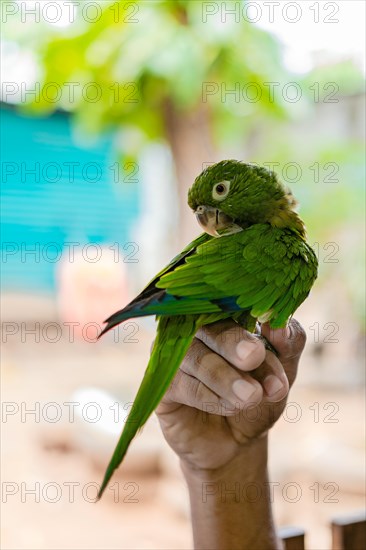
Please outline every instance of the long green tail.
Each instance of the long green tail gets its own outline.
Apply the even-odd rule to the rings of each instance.
[[[97,498],[100,499],[114,471],[121,463],[132,440],[138,431],[145,423],[157,406],[168,388],[186,353],[196,331],[197,316],[186,316],[160,317],[158,326],[157,335],[149,362],[143,379],[117,445],[107,469]]]

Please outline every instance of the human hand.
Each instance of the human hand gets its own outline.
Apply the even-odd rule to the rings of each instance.
[[[305,344],[306,337],[304,331],[298,322],[292,319],[286,329],[271,330],[268,324],[262,325],[262,333],[278,352],[278,357],[266,349],[258,337],[246,331],[231,320],[215,323],[199,330],[175,378],[156,411],[167,442],[189,468],[214,470],[226,465],[246,447],[263,436],[279,418],[285,406],[288,392],[296,376],[299,359]]]

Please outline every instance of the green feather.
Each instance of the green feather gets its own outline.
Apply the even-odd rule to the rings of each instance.
[[[114,471],[121,463],[133,438],[155,409],[166,391],[182,361],[197,329],[197,318],[190,316],[162,317],[158,325],[157,336],[155,340],[151,356],[143,379],[126,422],[119,441],[106,471],[98,496],[101,497]]]

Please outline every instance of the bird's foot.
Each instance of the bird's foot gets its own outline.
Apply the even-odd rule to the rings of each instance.
[[[265,349],[271,352],[278,358],[279,356],[279,354],[272,344],[269,342],[267,338],[261,335],[257,335],[258,338],[263,342]]]
[[[256,329],[254,333],[255,336],[260,340],[261,340],[266,350],[272,352],[278,359],[279,355],[279,354],[275,348],[269,341],[266,337],[261,334],[261,327],[259,323],[256,324]]]

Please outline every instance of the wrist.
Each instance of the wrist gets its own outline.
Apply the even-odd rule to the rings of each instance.
[[[235,456],[226,464],[214,469],[197,468],[185,460],[181,461],[182,470],[187,482],[191,506],[193,532],[195,548],[217,550],[224,548],[231,548],[237,550],[251,550],[255,548],[266,548],[270,550],[278,550],[282,546],[277,539],[272,517],[267,471],[267,435],[252,441],[248,444],[241,446]]]
[[[197,466],[188,459],[181,458],[180,461],[182,471],[188,484],[192,483],[207,482],[218,482],[232,479],[235,480],[243,479],[252,480],[263,477],[263,473],[267,471],[268,443],[268,434],[262,436],[254,439],[239,447],[238,451],[232,459],[224,464],[214,468],[205,468]]]

